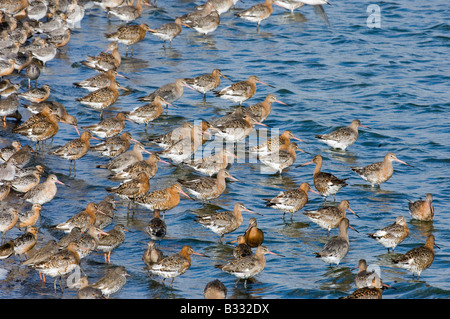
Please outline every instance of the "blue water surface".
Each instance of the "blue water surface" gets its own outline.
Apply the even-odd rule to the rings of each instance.
[[[328,241],[327,232],[309,221],[301,212],[321,207],[325,200],[311,192],[307,205],[291,219],[283,219],[280,211],[265,207],[263,199],[273,197],[285,189],[297,187],[303,182],[313,183],[313,166],[292,167],[279,174],[261,172],[261,163],[241,160],[231,166],[230,173],[241,181],[228,183],[226,192],[217,199],[205,204],[183,198],[178,206],[164,214],[169,231],[159,246],[166,255],[175,253],[187,244],[210,258],[192,256],[192,266],[185,274],[175,279],[172,289],[159,278],[148,274],[141,259],[149,239],[144,229],[152,217],[151,212],[139,206],[130,215],[127,201],[119,199],[113,225],[122,223],[130,230],[124,243],[111,253],[111,265],[103,264],[103,253],[95,252],[81,261],[82,267],[92,283],[103,276],[109,267],[124,265],[130,275],[125,286],[111,297],[119,299],[172,298],[203,298],[203,289],[210,280],[220,279],[228,289],[228,298],[321,299],[336,299],[355,291],[354,278],[359,259],[365,258],[368,264],[379,267],[383,281],[395,288],[383,291],[383,299],[449,298],[450,225],[446,207],[449,200],[450,122],[449,8],[447,1],[331,1],[332,5],[324,7],[326,18],[307,5],[291,13],[275,5],[272,15],[257,28],[255,24],[236,17],[234,13],[258,2],[254,0],[237,3],[236,8],[221,16],[220,26],[211,34],[204,36],[186,27],[170,46],[151,34],[133,47],[133,56],[125,57],[126,46],[119,45],[123,60],[118,71],[129,79],[118,78],[119,83],[130,91],[122,91],[118,101],[103,113],[104,117],[114,116],[118,111],[128,111],[143,104],[136,99],[180,77],[192,77],[218,68],[234,81],[243,80],[254,74],[274,88],[258,84],[256,94],[243,105],[249,105],[263,100],[271,92],[288,105],[274,103],[266,124],[274,131],[290,130],[309,144],[299,143],[300,147],[311,154],[298,153],[296,164],[306,163],[317,153],[324,157],[323,170],[347,179],[348,185],[337,194],[336,200],[349,199],[350,206],[361,218],[349,214],[350,223],[359,233],[350,230],[350,251],[338,266],[331,267],[313,255]],[[98,122],[99,112],[77,103],[76,99],[88,93],[72,84],[97,74],[79,63],[89,55],[97,55],[109,45],[104,34],[116,30],[123,22],[110,18],[98,7],[87,8],[79,29],[74,29],[69,43],[41,71],[38,85],[49,84],[52,88],[50,99],[63,103],[69,113],[77,117],[79,127]],[[108,160],[90,152],[76,163],[76,177],[69,176],[69,161],[46,153],[78,136],[72,126],[63,124],[52,142],[46,142],[46,152],[36,154],[33,162],[42,164],[70,187],[59,186],[55,199],[43,206],[38,248],[51,238],[60,239],[64,234],[50,228],[84,209],[90,201],[99,202],[108,194],[104,188],[118,184],[107,179],[108,172],[95,166]],[[265,246],[284,257],[266,255],[266,268],[244,288],[242,281],[235,287],[235,277],[214,267],[231,259],[234,245],[226,243],[245,231],[251,214],[245,212],[242,226],[219,242],[218,236],[194,221],[195,215],[230,209],[238,200],[259,213],[258,225],[265,233]],[[185,89],[184,96],[145,129],[144,125],[126,122],[126,130],[143,143],[174,128],[185,121],[210,120],[232,111],[236,105],[208,93],[204,102],[201,94]],[[0,264],[0,298],[76,298],[76,289],[66,288],[63,294],[54,292],[52,278],[45,284],[39,281],[38,272],[20,265],[18,257],[11,257]],[[438,247],[433,264],[416,281],[408,271],[393,266],[391,258],[423,244],[429,233],[434,233]],[[387,151],[415,167],[394,163],[394,176],[379,188],[372,188],[349,168],[382,160]],[[158,8],[145,8],[141,18],[131,23],[147,23],[152,29],[194,9],[201,2],[168,0],[158,2]],[[331,150],[313,137],[347,125],[356,118],[371,129],[361,128],[358,141],[346,151]],[[406,217],[411,234],[393,253],[366,235],[392,223],[401,215]],[[433,223],[417,222],[409,216],[408,201],[423,198],[427,192],[434,195],[435,217]],[[157,175],[150,181],[152,190],[167,187],[179,178],[193,176],[188,169],[160,163]],[[7,126],[0,129],[2,147],[17,138],[25,145],[31,141],[10,132],[16,124],[8,119]],[[14,74],[8,77],[26,91],[28,82],[23,75]],[[368,5],[377,5],[380,20],[372,20]],[[20,205],[20,201],[12,194],[0,205]],[[17,228],[7,232],[7,238],[15,238],[21,233]],[[24,121],[32,114],[20,108]],[[222,79],[221,88],[230,84],[230,80]],[[335,228],[329,236],[338,235]]]

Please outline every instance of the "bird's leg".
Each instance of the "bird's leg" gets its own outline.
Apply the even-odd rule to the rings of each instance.
[[[54,291],[56,295],[56,283],[59,277],[56,277],[54,281]]]
[[[69,173],[68,177],[72,176],[71,175],[72,164],[72,160],[70,160],[69,163]]]

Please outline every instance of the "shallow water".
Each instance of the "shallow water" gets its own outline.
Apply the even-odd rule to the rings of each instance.
[[[173,289],[163,285],[161,279],[147,275],[141,258],[149,239],[144,230],[152,215],[148,210],[137,206],[134,215],[127,213],[128,202],[120,199],[113,224],[122,223],[130,230],[124,243],[111,254],[112,265],[103,264],[103,254],[95,252],[82,261],[82,267],[92,283],[103,276],[109,266],[124,265],[131,276],[124,287],[111,297],[119,299],[155,298],[202,298],[203,289],[208,282],[217,278],[227,286],[229,298],[271,298],[334,299],[349,294],[355,289],[353,281],[359,258],[364,258],[371,266],[379,266],[384,282],[397,289],[387,289],[382,296],[387,299],[449,298],[450,223],[446,215],[446,202],[450,201],[448,164],[450,159],[449,76],[448,50],[449,46],[448,2],[442,0],[425,3],[413,0],[408,2],[384,1],[377,3],[381,9],[381,27],[372,29],[366,24],[368,2],[356,3],[337,1],[325,8],[329,25],[307,5],[292,14],[276,6],[270,18],[262,22],[258,32],[254,24],[235,17],[233,11],[222,14],[220,28],[205,37],[185,28],[170,46],[164,47],[159,39],[149,34],[133,48],[134,56],[125,58],[125,46],[119,46],[124,59],[118,72],[130,78],[117,80],[129,90],[111,107],[104,112],[105,118],[143,104],[136,99],[179,77],[192,77],[218,68],[236,82],[254,74],[276,88],[257,85],[256,95],[244,105],[260,102],[270,92],[289,106],[273,103],[271,114],[265,122],[272,129],[281,131],[289,129],[309,144],[299,143],[300,147],[313,155],[299,153],[296,164],[307,162],[317,153],[324,157],[323,169],[348,180],[348,185],[337,194],[337,202],[346,198],[360,219],[349,213],[350,224],[360,232],[350,231],[350,251],[338,266],[330,267],[313,255],[328,240],[326,231],[311,222],[300,212],[283,220],[280,211],[265,207],[262,199],[275,196],[279,191],[312,181],[313,166],[291,167],[280,175],[261,172],[261,163],[241,161],[231,166],[230,173],[242,181],[228,183],[226,193],[208,204],[182,199],[179,205],[165,215],[168,233],[160,245],[165,254],[176,253],[186,243],[210,258],[192,256],[192,267],[182,276],[175,279]],[[96,7],[87,10],[80,29],[74,29],[70,42],[42,69],[38,84],[49,84],[53,90],[50,98],[64,104],[69,113],[77,117],[79,127],[98,122],[98,112],[80,104],[75,99],[87,93],[71,84],[96,74],[80,64],[86,55],[96,55],[108,46],[103,33],[116,30],[121,21],[107,19],[105,13]],[[90,152],[76,163],[76,177],[68,176],[69,161],[43,153],[36,154],[34,161],[42,164],[70,187],[59,186],[55,199],[43,207],[38,247],[51,238],[60,238],[63,234],[50,228],[82,210],[91,201],[98,202],[108,194],[104,187],[118,185],[107,179],[108,172],[94,167],[107,160]],[[218,209],[231,209],[238,200],[262,214],[256,218],[265,235],[265,246],[284,257],[266,255],[266,269],[244,288],[242,282],[235,287],[235,278],[213,267],[230,259],[233,245],[226,243],[245,231],[251,214],[244,213],[244,222],[238,230],[225,236],[222,244],[216,235],[194,221],[196,214],[212,212]],[[233,109],[233,104],[208,94],[205,102],[200,94],[186,89],[182,98],[159,119],[149,124],[147,133],[142,125],[126,122],[126,130],[142,142],[166,132],[185,121],[217,118]],[[431,267],[423,272],[419,280],[412,280],[411,274],[392,265],[391,258],[394,254],[366,235],[393,222],[398,215],[406,216],[411,235],[395,249],[395,254],[400,254],[424,243],[427,234],[433,233],[440,248]],[[66,288],[63,294],[54,293],[52,279],[44,286],[36,271],[20,266],[17,256],[0,262],[0,298],[74,298],[77,290]],[[414,168],[394,162],[394,176],[379,188],[372,188],[350,170],[350,166],[363,166],[382,159],[389,150]],[[314,136],[349,124],[355,117],[372,129],[361,129],[358,141],[346,151],[336,151],[317,141]],[[137,22],[156,27],[192,10],[197,2],[169,0],[160,3],[159,9],[146,9]],[[411,220],[407,201],[424,197],[428,192],[434,195],[435,218],[432,224]],[[190,175],[189,171],[160,163],[158,174],[150,181],[152,190],[166,187],[178,178]],[[46,143],[47,151],[77,137],[73,127],[62,124],[52,143]],[[17,138],[26,145],[31,142],[10,132],[16,123],[9,121],[7,127],[0,129],[2,146]],[[323,198],[311,193],[305,209],[317,209],[323,204]],[[15,74],[10,80],[21,83],[21,91],[26,90],[26,78]],[[21,205],[13,194],[0,205]],[[6,234],[13,239],[21,233],[16,228]],[[254,3],[238,3],[240,10]],[[27,110],[21,109],[24,120],[30,116]],[[221,88],[230,82],[223,78]],[[338,235],[335,228],[329,236]]]

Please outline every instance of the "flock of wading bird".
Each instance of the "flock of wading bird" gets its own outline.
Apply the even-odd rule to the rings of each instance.
[[[38,271],[42,282],[48,276],[54,277],[55,293],[58,277],[62,291],[62,277],[73,272],[92,251],[105,252],[105,263],[110,263],[110,253],[125,241],[125,225],[117,224],[107,232],[102,229],[114,223],[115,195],[147,208],[155,214],[145,230],[151,239],[142,257],[149,273],[172,279],[185,273],[191,265],[191,255],[202,255],[186,245],[176,254],[165,257],[154,241],[161,242],[168,230],[162,214],[180,204],[180,193],[187,198],[205,202],[220,197],[226,189],[226,179],[237,180],[227,170],[237,156],[227,148],[200,159],[192,159],[195,152],[213,137],[236,143],[248,137],[256,125],[261,125],[270,114],[272,102],[283,103],[270,93],[263,102],[241,107],[256,91],[256,83],[270,86],[254,75],[218,90],[222,77],[229,79],[217,68],[210,73],[189,78],[180,78],[137,100],[147,103],[130,111],[118,112],[115,117],[103,118],[102,111],[115,103],[119,96],[119,89],[127,90],[116,81],[121,63],[119,44],[126,45],[126,55],[132,45],[144,39],[147,31],[169,43],[179,34],[184,26],[203,34],[213,32],[220,24],[220,16],[234,5],[233,0],[211,0],[175,20],[152,30],[146,23],[136,24],[145,6],[157,7],[145,0],[96,0],[0,0],[1,19],[0,60],[1,89],[0,114],[3,119],[3,131],[36,142],[35,150],[15,139],[0,148],[0,196],[1,200],[0,229],[2,236],[0,260],[16,255],[21,263]],[[42,207],[56,196],[58,183],[64,185],[55,174],[47,172],[44,163],[31,165],[39,150],[46,152],[43,143],[57,135],[60,123],[74,126],[79,137],[52,150],[50,154],[70,161],[69,176],[76,177],[75,163],[90,151],[111,160],[96,167],[110,170],[110,180],[121,181],[119,186],[105,188],[109,194],[99,203],[92,202],[81,212],[53,227],[63,235],[37,248],[38,223]],[[76,101],[100,111],[100,122],[82,127],[83,133],[79,133],[76,117],[68,113],[63,104],[49,99],[51,91],[50,85],[37,86],[41,68],[56,56],[58,49],[69,43],[72,29],[78,27],[87,9],[100,7],[108,16],[126,22],[114,32],[104,35],[111,42],[106,51],[94,56],[87,56],[81,64],[98,72],[94,77],[73,84],[90,92]],[[162,114],[165,106],[170,105],[182,97],[184,87],[197,91],[205,98],[208,92],[239,105],[233,112],[211,121],[189,122],[151,141],[161,151],[151,152],[124,130],[126,121],[147,125]],[[258,228],[256,218],[250,218],[248,230],[237,238],[232,262],[215,266],[245,282],[265,269],[265,254],[276,254],[263,245],[264,232]],[[349,250],[348,228],[354,229],[346,217],[347,209],[358,217],[346,199],[336,205],[326,205],[314,211],[304,211],[305,216],[329,232],[338,227],[339,236],[331,238],[316,255],[326,263],[338,265]],[[297,166],[315,164],[313,183],[315,190],[306,182],[296,189],[288,189],[265,201],[267,206],[292,215],[303,208],[308,201],[308,191],[325,197],[333,196],[347,185],[346,181],[321,170],[323,159],[317,154],[311,161]],[[292,139],[302,141],[289,130],[270,138],[263,143],[249,148],[248,153],[256,155],[259,161],[280,174],[295,163],[297,150],[305,153]],[[126,282],[128,274],[123,266],[110,267],[105,276],[94,283],[89,283],[87,276],[80,278],[77,298],[104,298],[119,291]],[[238,229],[243,222],[242,211],[258,214],[239,202],[232,210],[196,217],[197,222],[222,237]],[[235,14],[258,25],[273,13],[273,3],[292,11],[307,4],[322,12],[326,0],[267,0]],[[433,263],[434,256],[434,236],[429,234],[425,244],[395,258],[392,262],[418,276]],[[150,179],[157,174],[157,162],[166,162],[160,158],[166,158],[174,165],[185,165],[199,173],[198,178],[182,179],[167,188],[150,191]],[[365,260],[360,260],[355,282],[357,289],[346,298],[381,298],[383,289],[388,287],[374,271],[368,271]],[[362,167],[352,167],[353,171],[375,188],[393,176],[393,161],[408,165],[389,151],[382,161]],[[315,138],[335,149],[345,150],[357,141],[359,127],[365,127],[356,118],[350,125]],[[368,235],[393,251],[409,234],[405,217],[401,216],[394,223]],[[433,221],[432,194],[427,194],[426,199],[409,203],[411,217],[423,221]],[[206,284],[204,298],[226,298],[227,289],[218,279]],[[28,88],[19,93],[22,87],[9,79],[18,75],[28,77]],[[7,232],[15,227],[25,231],[18,238],[8,239]],[[32,115],[22,123],[19,106],[26,108]],[[28,205],[23,211],[17,209],[12,198]],[[10,129],[7,118],[13,118],[18,122]],[[101,140],[97,145],[90,145],[90,139]],[[43,174],[48,175],[45,181],[40,181]],[[143,158],[143,153],[149,153],[147,160]],[[36,81],[33,89],[30,81]]]

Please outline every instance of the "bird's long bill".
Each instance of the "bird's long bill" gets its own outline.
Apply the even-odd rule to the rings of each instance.
[[[312,160],[306,163],[297,165],[296,167],[307,166],[305,165],[313,164],[313,161]]]
[[[168,102],[169,101],[164,100],[162,103],[166,104],[166,106],[169,105],[173,107],[178,107],[174,105],[173,104]]]
[[[353,214],[359,218],[360,218],[352,209],[348,208],[349,211],[353,213]]]
[[[236,181],[240,181],[240,180],[230,175],[226,177],[228,177],[229,178]]]
[[[58,180],[55,181],[55,182],[68,187],[69,186],[64,183]]]
[[[275,88],[275,86],[271,85],[261,81],[256,81],[259,83],[270,87]]]
[[[157,161],[170,165],[172,164],[164,160],[160,159]]]
[[[361,124],[359,126],[364,128],[371,129],[371,128],[365,125]]]
[[[434,246],[438,248],[439,249],[441,248],[435,243],[434,242]]]
[[[414,167],[414,166],[403,161],[398,159],[396,159],[394,160],[405,165],[412,167]]]
[[[350,225],[348,227],[357,232],[358,234],[359,232],[359,231],[355,229],[355,228]]]
[[[262,214],[246,208],[242,210],[258,215],[263,216]]]
[[[268,254],[277,255],[275,256],[286,257],[284,255],[276,253],[271,251],[267,251]]]
[[[187,198],[192,199],[191,197],[182,190],[180,188],[179,193],[180,193],[187,197]]]
[[[267,127],[269,126],[265,124],[260,122],[254,122],[254,124],[263,126]]]
[[[200,256],[209,258],[209,256],[204,254],[203,254],[193,251],[192,254]]]
[[[323,195],[321,194],[320,193],[316,191],[311,188],[308,190],[318,195],[322,195],[321,196]]]
[[[222,74],[221,76],[233,82],[230,78]]]
[[[150,154],[151,154],[153,153],[149,151],[144,149],[143,152]]]
[[[102,211],[98,209],[95,211],[101,214],[106,215],[108,215]]]
[[[181,24],[185,26],[186,27],[191,28],[191,26],[183,22]]]
[[[194,91],[199,92],[191,86],[187,84],[184,84],[184,86]]]
[[[275,102],[276,102],[283,105],[288,105],[288,104],[276,99]]]
[[[293,136],[292,135],[292,139],[297,140],[304,143],[308,143],[307,142],[297,137]]]
[[[118,76],[122,78],[129,79],[129,78],[121,74],[117,73],[116,72],[116,76]]]
[[[80,135],[81,137],[81,135],[77,126],[78,125],[74,125],[74,127],[79,137]]]
[[[310,153],[305,151],[297,147],[296,150],[307,154],[312,154]]]
[[[392,289],[390,288],[396,289],[396,288],[391,286],[384,283],[382,283],[382,289]]]
[[[94,136],[93,136],[90,138],[97,140],[101,140],[101,139]]]

